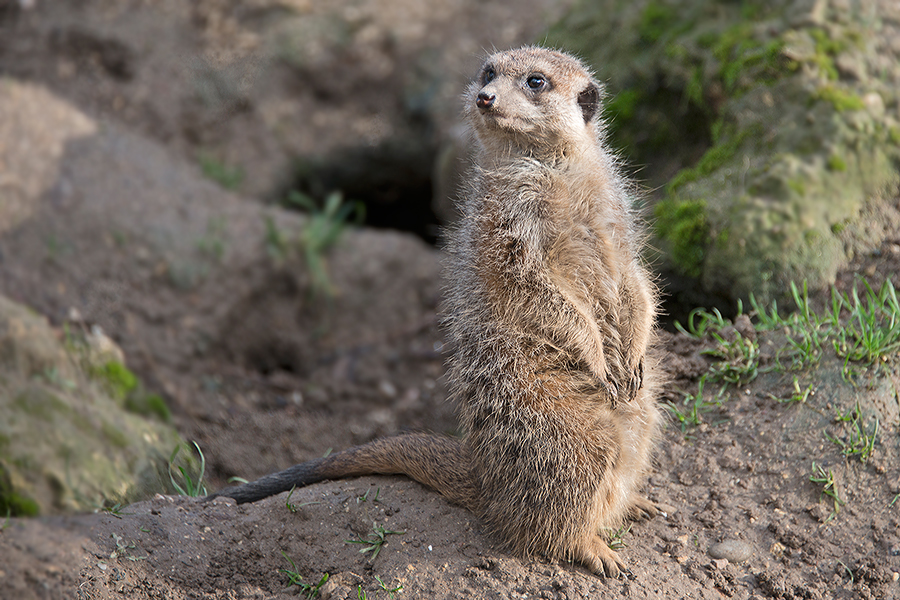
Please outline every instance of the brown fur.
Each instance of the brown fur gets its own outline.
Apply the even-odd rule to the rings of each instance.
[[[639,256],[642,240],[632,209],[634,195],[603,143],[599,109],[602,89],[581,62],[567,55],[533,46],[492,55],[466,93],[466,113],[480,148],[462,208],[461,223],[451,237],[447,273],[449,284],[445,319],[453,349],[448,372],[467,435],[462,442],[435,436],[409,435],[383,439],[219,493],[247,502],[321,479],[376,473],[405,473],[476,513],[490,530],[516,553],[578,560],[597,574],[617,575],[623,564],[604,539],[627,519],[657,514],[654,505],[637,494],[648,471],[659,419],[655,398],[655,367],[647,354],[655,318],[655,293]]]

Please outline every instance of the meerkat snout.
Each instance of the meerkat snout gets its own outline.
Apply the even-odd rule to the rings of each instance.
[[[488,110],[492,108],[496,98],[496,94],[490,94],[484,91],[480,91],[476,98],[476,105],[479,109],[484,110]]]

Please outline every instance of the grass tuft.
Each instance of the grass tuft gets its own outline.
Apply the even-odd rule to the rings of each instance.
[[[304,595],[309,600],[316,597],[319,593],[322,587],[329,580],[329,573],[325,572],[319,582],[315,584],[307,583],[303,582],[303,577],[298,573],[296,563],[283,551],[280,552],[290,564],[291,569],[279,569],[279,573],[285,574],[288,578],[288,586],[296,586],[300,589],[300,593]]]
[[[828,439],[838,446],[842,454],[846,457],[859,456],[861,463],[866,463],[874,451],[874,446],[879,428],[879,422],[877,417],[874,421],[874,428],[870,433],[864,425],[858,401],[855,408],[846,413],[838,412],[835,421],[841,424],[847,435],[840,437],[831,436],[826,430],[825,434]]]
[[[173,471],[174,462],[184,446],[190,453],[190,447],[185,444],[178,444],[173,451],[170,457],[168,468],[171,483],[180,495],[192,497],[207,496],[207,489],[202,483],[203,478],[205,471],[205,458],[199,446],[196,442],[192,442],[200,457],[201,463],[199,477],[198,475],[196,483],[184,467],[179,465],[177,468],[185,485],[180,485],[176,480]]]
[[[830,521],[836,516],[840,509],[845,503],[839,496],[836,487],[832,469],[825,470],[822,466],[812,462],[812,473],[809,478],[810,481],[821,486],[821,495],[827,496],[832,499],[833,505],[833,509],[831,514],[826,521],[826,523]]]
[[[372,552],[369,560],[374,561],[382,548],[386,543],[386,536],[392,534],[401,535],[407,533],[404,531],[399,531],[387,530],[382,526],[377,525],[373,522],[373,533],[369,534],[365,539],[353,540],[344,540],[347,543],[363,545],[359,552],[364,553]]]
[[[666,401],[665,406],[679,423],[683,434],[686,433],[689,428],[699,426],[703,421],[702,415],[722,405],[725,390],[725,386],[721,387],[716,395],[710,400],[705,399],[704,388],[708,380],[708,374],[704,374],[700,379],[698,385],[698,391],[694,394],[685,394],[685,398],[680,405],[671,401]]]

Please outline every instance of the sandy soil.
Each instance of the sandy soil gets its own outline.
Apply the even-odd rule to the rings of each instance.
[[[328,266],[341,295],[326,303],[311,302],[298,263],[274,263],[260,251],[265,213],[286,229],[297,226],[296,218],[223,191],[190,168],[198,149],[213,146],[223,159],[246,167],[242,193],[259,196],[277,186],[280,166],[295,152],[309,152],[318,140],[337,145],[389,122],[394,100],[378,96],[368,113],[348,83],[313,90],[281,77],[283,66],[271,66],[253,87],[228,104],[199,105],[183,61],[231,48],[259,49],[268,2],[137,2],[39,2],[35,10],[18,11],[16,2],[1,4],[0,57],[2,73],[47,87],[104,125],[63,152],[58,173],[48,172],[39,207],[18,223],[0,226],[0,278],[3,293],[34,307],[60,325],[73,306],[119,341],[140,377],[169,401],[178,430],[201,446],[207,459],[206,484],[216,490],[234,475],[250,479],[316,456],[398,431],[423,430],[457,433],[453,407],[447,404],[437,312],[440,298],[440,252],[407,235],[363,231],[346,236]],[[240,508],[226,499],[206,504],[184,497],[157,497],[113,512],[11,520],[0,525],[0,598],[249,598],[306,597],[285,572],[290,569],[314,586],[328,573],[317,598],[761,598],[900,598],[900,439],[897,432],[897,359],[859,374],[853,386],[841,378],[842,362],[827,350],[820,364],[798,373],[765,372],[749,384],[731,387],[698,427],[683,429],[673,420],[666,429],[646,492],[669,516],[633,525],[620,552],[632,571],[621,581],[597,578],[578,565],[512,557],[482,532],[474,516],[405,478],[373,477],[322,483]],[[430,47],[415,25],[452,15],[435,45],[466,31],[463,53],[532,39],[553,3],[483,8],[481,3],[443,3],[433,13],[410,1],[409,23],[390,51],[403,57]],[[658,345],[671,380],[661,401],[681,402],[713,361],[701,352],[714,342],[661,332]],[[833,417],[858,403],[883,414],[873,456],[867,463],[844,457],[827,437],[849,434]],[[838,280],[845,291],[863,273],[875,284],[900,272],[900,234],[887,231],[880,253],[860,257]],[[349,81],[383,59],[358,37],[337,54],[329,45],[315,64],[345,67]],[[323,102],[335,103],[303,128],[279,130],[266,121],[279,106],[293,117]],[[810,479],[813,461],[832,471],[843,505],[833,517],[831,502]],[[385,25],[380,3],[336,3],[345,13],[362,10],[378,41]],[[761,371],[773,367],[785,337],[776,332],[760,334]],[[376,557],[357,542],[378,530],[391,531]],[[813,391],[805,403],[779,403],[792,394],[794,377]],[[222,256],[209,256],[218,239],[216,214],[229,223]],[[490,16],[512,22],[498,40],[490,37]],[[302,1],[290,3],[321,17],[320,10]],[[364,124],[340,116],[365,114]]]

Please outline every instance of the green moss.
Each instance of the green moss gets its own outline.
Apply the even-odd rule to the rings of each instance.
[[[723,125],[713,126],[713,138],[720,140],[726,137],[725,141],[718,143],[707,150],[694,167],[680,170],[667,186],[667,193],[672,194],[687,183],[700,179],[709,175],[731,160],[744,140],[751,133],[747,131],[734,133],[733,128],[729,128],[732,132],[730,136],[722,133]]]
[[[890,126],[888,133],[888,138],[891,143],[895,145],[900,145],[900,127],[894,126]]]
[[[727,246],[729,242],[730,236],[730,231],[726,226],[716,237],[716,243],[719,248],[723,248]]]
[[[16,493],[12,493],[7,496],[0,494],[0,513],[5,514],[9,513],[10,515],[18,517],[33,517],[39,515],[40,511],[38,503],[31,498]]]
[[[713,48],[720,38],[717,32],[713,31],[707,31],[698,35],[696,39],[697,43],[701,48],[705,49],[709,49]]]
[[[833,85],[826,85],[819,88],[812,96],[812,101],[822,101],[830,103],[838,112],[855,111],[864,109],[865,105],[861,97],[854,93],[846,91]]]
[[[671,34],[680,12],[674,7],[669,6],[654,2],[650,2],[646,7],[642,13],[638,25],[638,33],[643,42],[654,44],[667,33]]]
[[[671,257],[678,268],[687,275],[696,277],[700,275],[707,245],[709,241],[709,233],[710,229],[706,213],[706,203],[701,200],[684,200],[673,198],[668,198],[659,202],[654,209],[656,220],[655,226],[659,236],[671,245]]]
[[[611,98],[606,102],[605,111],[613,124],[618,122],[631,120],[634,116],[636,108],[639,103],[642,99],[642,91],[635,89],[628,89],[621,91]]]
[[[101,368],[95,368],[91,374],[95,379],[102,382],[113,397],[118,400],[122,401],[133,391],[138,387],[138,379],[126,366],[117,361],[111,361],[106,363]]]
[[[827,162],[827,168],[832,171],[837,172],[843,172],[847,170],[847,163],[843,158],[836,154],[833,154],[828,157]]]
[[[799,196],[804,196],[806,191],[806,185],[804,180],[798,178],[794,178],[796,179],[791,179],[786,182],[789,189],[795,194]]]
[[[765,41],[754,38],[755,30],[752,22],[741,22],[725,30],[712,50],[714,57],[720,62],[719,76],[727,90],[733,93],[743,92],[751,86],[761,84],[770,84],[794,70],[796,66],[783,55],[784,41],[777,39]],[[737,84],[747,82],[742,87]]]
[[[813,28],[809,32],[813,39],[816,51],[812,61],[825,75],[829,80],[836,81],[840,78],[834,62],[834,58],[846,49],[848,45],[846,41],[839,38],[833,38],[820,28]]]
[[[37,516],[40,511],[38,503],[33,499],[14,490],[8,472],[0,462],[0,517],[5,518],[7,514],[19,517],[28,517]]]
[[[154,416],[164,422],[168,422],[171,418],[171,413],[164,399],[160,396],[156,394],[131,394],[126,401],[125,408],[134,413],[146,416]]]
[[[692,70],[692,75],[685,88],[685,98],[697,106],[702,108],[704,105],[703,88],[703,72],[701,66],[697,66]]]

